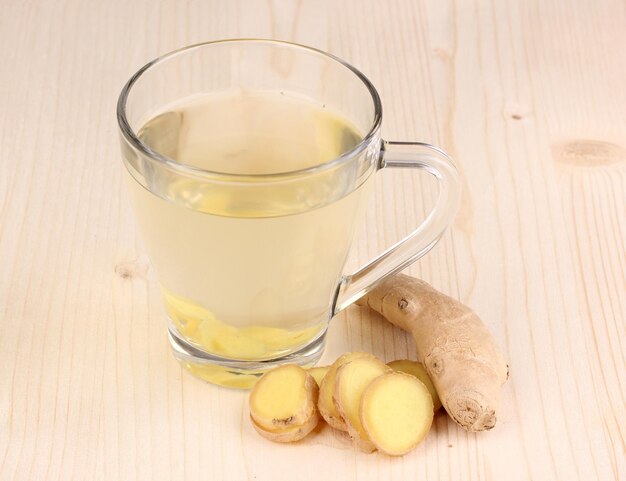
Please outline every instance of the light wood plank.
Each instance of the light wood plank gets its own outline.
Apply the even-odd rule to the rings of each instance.
[[[620,480],[626,478],[626,142],[626,56],[626,6],[618,0],[552,0],[544,2],[477,0],[311,1],[110,1],[31,1],[0,4],[0,153],[0,480],[260,479]],[[270,37],[306,43],[344,57],[368,75],[380,91],[385,107],[384,135],[389,139],[424,140],[441,145],[457,159],[465,186],[463,205],[453,228],[432,252],[408,270],[472,306],[489,326],[511,362],[512,377],[504,390],[503,415],[494,431],[469,435],[443,416],[438,417],[426,442],[403,459],[357,453],[343,436],[325,427],[297,445],[279,446],[260,438],[249,426],[243,393],[209,386],[181,371],[168,352],[160,298],[123,190],[114,108],[119,90],[130,74],[153,56],[203,40],[244,36]],[[427,214],[437,190],[433,182],[422,176],[385,173],[379,177],[367,219],[354,245],[350,268],[360,265],[410,231]],[[387,360],[415,355],[411,339],[376,316],[355,306],[332,322],[324,363],[349,349],[366,349]]]

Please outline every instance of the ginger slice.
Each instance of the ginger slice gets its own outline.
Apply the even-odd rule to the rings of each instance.
[[[365,357],[375,359],[373,355],[369,353],[357,351],[344,354],[337,359],[329,368],[320,385],[318,405],[320,413],[326,422],[333,428],[343,431],[348,431],[347,425],[337,410],[333,399],[337,369],[346,363],[358,358]]]
[[[284,443],[289,442],[294,442],[300,440],[309,434],[318,424],[320,417],[318,411],[315,411],[314,415],[309,418],[304,424],[276,430],[267,430],[259,426],[251,416],[251,421],[254,428],[261,436],[271,441]]]
[[[301,367],[296,365],[284,365],[265,373],[253,388],[249,400],[250,416],[254,423],[255,427],[261,434],[268,433],[281,434],[280,443],[299,439],[310,432],[317,424],[319,417],[317,410],[318,387],[313,377]]]
[[[329,370],[331,366],[320,366],[316,367],[310,368],[307,371],[315,380],[319,388],[323,379]]]
[[[381,361],[373,357],[360,357],[344,364],[336,371],[335,388],[333,397],[337,410],[342,417],[354,442],[360,450],[368,453],[374,451],[375,447],[371,442],[361,422],[359,413],[362,396],[368,385],[381,375],[393,371]]]
[[[429,376],[424,367],[420,362],[411,360],[404,359],[402,360],[395,360],[387,363],[387,365],[397,372],[401,372],[412,375],[424,383],[430,393],[433,400],[434,410],[436,412],[441,408],[442,404],[435,388]]]
[[[425,438],[429,431],[433,420],[433,403],[432,398],[426,386],[417,378],[408,374],[396,372],[392,372],[379,377],[375,380],[365,389],[360,406],[360,417],[364,430],[372,444],[381,451],[391,455],[399,456],[405,454],[414,448]]]

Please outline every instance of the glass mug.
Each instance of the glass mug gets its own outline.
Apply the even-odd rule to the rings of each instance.
[[[295,44],[273,40],[239,39],[202,43],[171,52],[143,66],[123,87],[117,106],[122,152],[132,205],[149,256],[161,286],[168,319],[169,339],[175,358],[197,376],[215,384],[243,388],[250,387],[261,373],[283,362],[311,366],[322,356],[329,319],[374,287],[382,279],[406,267],[431,249],[451,222],[458,207],[460,192],[458,173],[451,159],[437,147],[417,142],[386,142],[380,136],[382,109],[379,95],[368,79],[351,65],[325,52]],[[374,174],[385,168],[416,168],[426,170],[439,180],[439,197],[429,217],[411,234],[353,274],[342,273],[356,227],[363,214]]]

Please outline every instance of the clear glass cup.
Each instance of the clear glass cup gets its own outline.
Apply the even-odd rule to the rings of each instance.
[[[377,91],[363,74],[339,58],[313,48],[273,40],[239,39],[204,43],[183,48],[156,59],[141,68],[123,88],[117,106],[122,151],[132,203],[147,251],[161,285],[168,319],[169,339],[175,358],[196,375],[212,383],[241,388],[250,387],[263,371],[286,362],[312,366],[322,353],[329,319],[373,288],[380,280],[406,267],[431,249],[451,222],[458,207],[461,187],[453,161],[439,148],[419,142],[389,142],[381,139],[382,106]],[[304,96],[349,118],[363,136],[357,146],[324,163],[296,171],[251,175],[211,171],[185,164],[151,148],[139,137],[139,129],[166,105],[195,95],[241,88],[256,91],[286,91]],[[439,181],[439,198],[427,219],[411,234],[352,274],[342,273],[354,232],[366,204],[374,173],[387,168],[424,169]],[[255,204],[253,213],[235,209],[230,214],[211,200],[225,197]],[[176,288],[190,278],[198,281]],[[193,200],[200,197],[206,200],[200,204]]]

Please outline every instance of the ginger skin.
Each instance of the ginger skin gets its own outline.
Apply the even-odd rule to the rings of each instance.
[[[263,428],[256,423],[252,417],[250,417],[251,422],[255,430],[263,437],[274,442],[288,443],[298,441],[307,436],[317,425],[320,419],[319,413],[315,412],[310,418],[301,425],[294,426],[280,430],[268,430]]]
[[[471,309],[457,301],[437,291],[425,282],[409,276],[398,274],[384,281],[356,303],[361,306],[366,306],[378,312],[391,323],[409,332],[415,340],[418,358],[423,364],[434,385],[444,407],[454,421],[469,431],[481,431],[495,427],[501,394],[501,386],[507,381],[509,372],[507,363],[485,325]]]

